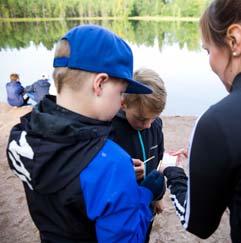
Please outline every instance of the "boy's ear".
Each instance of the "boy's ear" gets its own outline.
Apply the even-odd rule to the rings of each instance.
[[[232,55],[235,56],[240,56],[241,54],[241,25],[237,24],[233,24],[228,28],[227,33],[227,42],[232,52]]]
[[[121,109],[125,109],[126,107],[125,101],[122,97],[121,102]]]
[[[122,98],[121,103],[121,109],[124,110],[128,107],[127,106],[125,102],[125,100],[126,99]]]
[[[93,89],[94,93],[96,96],[100,96],[102,94],[103,88],[103,84],[107,82],[109,78],[108,74],[104,73],[99,73],[94,77],[93,84]]]

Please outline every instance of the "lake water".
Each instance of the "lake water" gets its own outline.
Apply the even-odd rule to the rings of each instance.
[[[218,78],[211,70],[208,63],[208,56],[205,51],[201,49],[201,44],[199,40],[198,23],[153,22],[141,21],[96,21],[91,23],[103,25],[111,29],[124,38],[132,48],[134,56],[134,69],[145,67],[153,69],[159,73],[165,83],[168,95],[167,104],[164,113],[166,115],[199,115],[211,105],[215,103],[228,94]],[[52,83],[52,64],[54,49],[57,40],[70,28],[83,22],[77,21],[60,22],[57,21],[53,22],[0,23],[0,81],[0,101],[6,101],[5,83],[9,81],[9,73],[16,72],[20,74],[20,80],[24,86],[28,85],[40,78],[43,74],[50,78]],[[54,87],[51,87],[51,92],[54,92]]]

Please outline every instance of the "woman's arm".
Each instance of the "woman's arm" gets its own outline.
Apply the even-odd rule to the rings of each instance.
[[[218,121],[206,113],[199,121],[194,129],[193,138],[190,143],[189,166],[189,175],[188,180],[183,169],[176,167],[168,167],[164,170],[164,174],[167,178],[167,185],[171,193],[171,198],[182,223],[187,230],[196,235],[202,238],[207,238],[215,231],[219,224],[222,215],[228,203],[229,197],[229,171],[228,167],[229,157],[228,148],[225,137],[220,128]]]

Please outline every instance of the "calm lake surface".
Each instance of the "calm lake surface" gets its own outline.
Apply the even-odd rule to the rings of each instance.
[[[52,63],[55,45],[58,39],[70,28],[79,24],[86,23],[90,23],[99,24],[108,27],[126,40],[132,48],[134,56],[134,69],[145,67],[153,69],[159,73],[165,83],[168,95],[167,104],[163,114],[168,115],[199,115],[211,105],[217,102],[228,94],[218,78],[211,70],[209,66],[207,53],[201,49],[201,44],[198,29],[198,23],[177,22],[139,21],[93,21],[89,22],[73,21],[53,21],[51,22],[26,22],[24,23],[0,22],[0,81],[0,101],[6,102],[6,97],[5,84],[9,81],[9,73],[16,72],[20,74],[20,80],[24,86],[28,85],[40,78],[44,73],[52,82]],[[54,87],[51,87],[51,92],[54,92]]]

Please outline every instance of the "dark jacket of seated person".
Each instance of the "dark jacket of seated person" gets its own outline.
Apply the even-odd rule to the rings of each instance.
[[[29,94],[27,95],[32,99],[37,102],[41,101],[45,95],[49,94],[50,82],[49,84],[48,79],[41,79],[37,81],[33,83],[33,84],[26,87],[25,88],[25,92]]]

